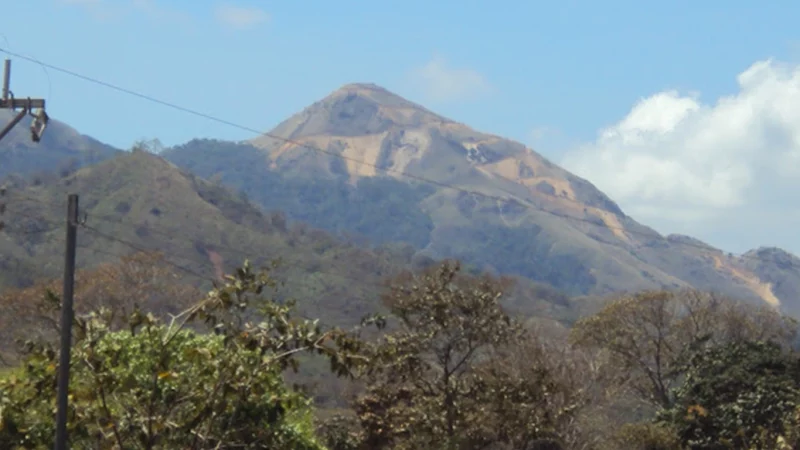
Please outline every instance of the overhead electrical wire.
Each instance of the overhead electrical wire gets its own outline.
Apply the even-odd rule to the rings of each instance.
[[[138,252],[153,252],[158,250],[145,247],[123,239],[118,238],[100,230],[94,226],[87,226],[88,223],[97,220],[134,229],[146,229],[148,233],[159,235],[171,240],[187,243],[193,242],[175,233],[170,233],[151,225],[137,224],[124,221],[120,217],[94,214],[82,214],[83,228],[97,236],[126,246]],[[315,270],[315,272],[328,276],[336,277],[347,281],[360,283],[365,286],[369,286],[381,289],[386,287],[384,283],[371,282],[358,278],[335,272],[322,270]],[[65,228],[65,224],[58,224],[54,220],[45,219],[25,213],[15,212],[13,213],[34,220],[39,220],[52,225],[45,229],[37,230],[31,230],[31,234],[55,231]],[[248,251],[221,244],[209,244],[213,248],[240,256],[244,259],[252,258],[255,256],[252,251]],[[211,277],[202,275],[195,271],[165,258],[165,263],[173,266],[178,270],[203,280],[214,281]],[[36,203],[48,209],[54,209],[63,205],[48,204],[39,200],[20,195],[16,200]],[[306,271],[308,267],[280,258],[279,268],[293,268]],[[24,231],[11,230],[17,235],[28,234]],[[311,287],[310,284],[304,284],[303,287]],[[79,245],[79,247],[89,248],[84,245]]]
[[[160,105],[261,136],[267,137],[334,157],[372,168],[380,172],[394,174],[428,184],[465,193],[471,195],[506,203],[513,203],[528,210],[540,212],[571,221],[585,223],[602,229],[615,230],[631,235],[668,242],[673,245],[689,247],[709,251],[732,254],[710,246],[692,242],[668,240],[665,236],[655,233],[650,233],[604,223],[599,223],[595,220],[570,215],[540,207],[529,202],[523,202],[514,198],[504,197],[472,190],[413,174],[400,170],[388,168],[317,147],[304,142],[265,132],[164,100],[126,88],[27,56],[13,52],[5,48],[0,48],[0,52],[25,60],[64,74]],[[742,254],[735,257],[742,259],[753,259],[765,262],[774,262],[768,259],[754,255]],[[800,268],[800,260],[792,254],[794,261],[788,262],[791,267]],[[576,205],[587,206],[583,203],[567,198],[558,198],[559,201],[575,203]],[[514,183],[516,181],[499,175],[498,178]],[[612,242],[603,242],[609,245],[617,245]]]

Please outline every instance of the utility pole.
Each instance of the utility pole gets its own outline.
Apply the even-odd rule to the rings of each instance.
[[[60,327],[61,327],[59,361],[57,379],[57,402],[55,450],[67,450],[67,420],[72,328],[74,317],[73,304],[78,218],[78,194],[69,194],[68,199],[66,230],[66,244]],[[0,131],[0,141],[27,115],[31,115],[33,119],[30,129],[32,141],[36,143],[40,141],[49,119],[45,111],[45,99],[15,99],[10,87],[11,61],[7,58],[4,62],[0,109],[8,109],[15,112],[21,110]],[[4,198],[0,198],[0,214],[5,212]],[[6,188],[0,188],[0,197],[4,196]],[[0,220],[0,231],[5,224]]]
[[[58,382],[55,450],[67,450],[67,429],[68,395],[70,364],[71,342],[72,338],[71,334],[74,315],[73,306],[74,282],[78,219],[78,194],[69,194],[68,199],[66,230],[66,245],[60,327],[61,327],[59,363],[58,368]]]
[[[0,186],[0,232],[4,231],[5,225],[4,219],[3,217],[5,213],[6,209],[5,197],[6,193],[6,186]]]
[[[0,99],[0,109],[8,109],[15,112],[21,110],[11,121],[0,130],[0,141],[27,115],[31,115],[34,119],[30,128],[32,141],[38,144],[49,120],[45,110],[45,99],[30,99],[32,98],[18,99],[14,98],[13,93],[10,89],[11,60],[7,59],[4,62],[3,75],[2,96]],[[38,112],[34,114],[34,109],[38,109]]]

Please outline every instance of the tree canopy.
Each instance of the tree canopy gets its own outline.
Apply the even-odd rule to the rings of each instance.
[[[365,317],[359,326],[342,330],[298,314],[292,301],[275,296],[275,268],[256,270],[246,263],[205,294],[183,289],[153,255],[139,255],[83,276],[75,322],[68,424],[72,448],[167,449],[317,449],[600,450],[791,449],[800,444],[800,358],[793,346],[798,324],[772,309],[756,307],[700,291],[650,291],[613,297],[598,313],[582,319],[569,330],[562,324],[511,316],[501,304],[514,285],[509,279],[466,272],[456,260],[404,273],[389,280],[380,300],[387,314]],[[52,330],[29,334],[14,370],[0,374],[0,448],[40,449],[52,446],[58,354]],[[51,316],[61,303],[48,283],[2,297],[20,319],[19,331],[55,324]],[[289,382],[290,375],[312,361],[312,370],[339,378],[350,395],[350,407],[329,411],[314,403],[313,387]],[[164,307],[164,299],[175,299],[174,306]],[[325,359],[326,369],[311,358]]]
[[[353,359],[360,341],[340,329],[323,330],[316,321],[293,318],[291,304],[281,305],[261,295],[274,284],[268,272],[255,272],[246,264],[192,307],[173,317],[169,323],[160,323],[153,314],[134,309],[128,317],[127,328],[113,330],[114,316],[107,307],[76,318],[71,372],[69,430],[73,448],[207,449],[262,448],[287,449],[322,449],[314,433],[310,402],[303,392],[287,387],[281,375],[286,368],[296,368],[298,353],[314,352],[330,358],[332,371],[345,376],[358,360]],[[53,412],[58,355],[49,342],[27,342],[22,372],[0,381],[0,443],[3,448],[49,448],[54,434]],[[246,322],[243,312],[255,309],[258,322]]]

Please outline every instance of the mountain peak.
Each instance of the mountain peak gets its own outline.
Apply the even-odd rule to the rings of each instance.
[[[797,266],[800,261],[798,257],[787,251],[776,247],[763,247],[763,246],[756,249],[753,249],[745,253],[743,256],[747,258],[752,258],[757,260],[766,262],[767,261],[780,265],[787,266]]]
[[[342,86],[317,103],[327,103],[339,101],[343,97],[360,97],[364,99],[386,108],[408,108],[426,112],[432,115],[439,116],[424,107],[408,100],[397,94],[383,87],[373,83],[350,83]]]
[[[373,135],[400,128],[419,128],[429,124],[451,123],[451,121],[378,85],[370,83],[351,83],[342,86],[325,97],[278,125],[270,134],[288,139],[318,136],[340,136],[345,137]],[[272,139],[263,136],[252,141],[256,146],[263,147],[273,145]]]
[[[334,92],[345,91],[352,91],[356,90],[363,91],[371,91],[383,93],[386,93],[397,96],[385,88],[381,86],[374,83],[368,82],[352,82],[354,83],[349,83],[342,86]]]
[[[614,203],[588,182],[571,175],[520,143],[477,131],[467,126],[441,116],[378,85],[371,83],[350,83],[342,86],[280,124],[268,134],[249,142],[268,153],[272,168],[347,177],[352,182],[361,177],[372,177],[380,174],[401,173],[470,185],[494,196],[515,196],[522,201],[574,209],[577,203],[619,217],[625,216]],[[309,148],[321,149],[321,152],[308,152]]]

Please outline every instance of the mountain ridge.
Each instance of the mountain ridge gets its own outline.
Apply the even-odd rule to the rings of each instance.
[[[616,203],[587,180],[575,176],[523,144],[474,129],[440,115],[374,84],[351,82],[280,123],[266,136],[240,143],[197,139],[167,150],[161,155],[179,168],[238,190],[267,210],[284,210],[289,218],[335,233],[355,233],[381,245],[399,241],[413,246],[419,258],[457,258],[491,272],[522,276],[552,285],[573,295],[596,295],[651,288],[679,288],[693,286],[800,312],[800,306],[793,297],[800,284],[800,269],[784,262],[799,260],[785,251],[754,249],[747,254],[770,256],[764,261],[747,256],[735,257],[686,235],[662,235],[625,214]],[[53,128],[50,146],[65,141],[64,153],[80,151],[80,144],[59,137],[59,128]],[[111,158],[119,152],[113,148],[98,159]],[[8,150],[8,144],[0,144],[0,155]],[[78,166],[98,163],[87,158]],[[426,186],[419,180],[435,180]],[[307,145],[326,152],[310,150]]]
[[[433,226],[420,252],[437,257],[457,257],[499,272],[520,274],[580,294],[601,294],[622,290],[691,286],[715,290],[775,305],[777,297],[788,297],[787,292],[773,293],[773,282],[763,280],[755,274],[767,270],[748,264],[694,238],[678,235],[663,236],[625,214],[616,203],[587,180],[570,173],[523,144],[474,129],[440,115],[374,84],[348,83],[280,123],[266,135],[240,144],[253,147],[265,166],[261,178],[279,173],[287,178],[323,180],[347,184],[357,191],[362,180],[385,178],[412,185],[421,180],[434,180],[434,191],[416,203],[415,208],[431,218]],[[252,176],[250,186],[238,183],[221,162],[217,167],[206,163],[202,176],[218,174],[269,209],[276,201],[259,194],[258,177]],[[205,150],[192,151],[192,143],[167,152],[165,157],[187,164],[209,156]],[[311,224],[325,228],[333,226],[324,217]],[[790,279],[800,278],[800,271],[791,269]],[[790,309],[800,309],[800,305],[791,304]]]

